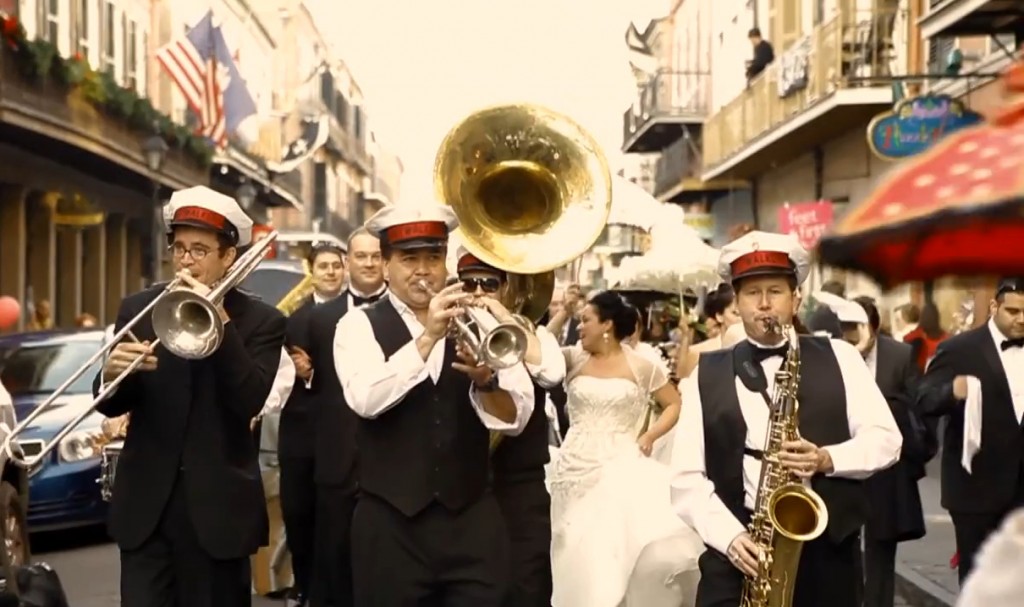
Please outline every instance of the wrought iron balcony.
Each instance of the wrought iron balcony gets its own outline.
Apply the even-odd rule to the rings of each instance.
[[[867,122],[892,104],[891,76],[893,64],[899,56],[893,42],[902,36],[894,31],[896,26],[907,27],[907,19],[898,19],[894,11],[860,11],[853,14],[841,14],[817,26],[804,38],[776,55],[776,60],[751,82],[747,88],[704,123],[703,136],[704,179],[728,173],[733,177],[744,178],[756,174],[770,165]]]
[[[710,86],[710,74],[703,72],[688,72],[663,70],[656,73],[638,92],[638,98],[624,114],[623,151],[627,153],[640,153],[656,151],[665,148],[681,136],[684,125],[702,123],[707,115]]]
[[[927,13],[920,20],[921,35],[925,38],[963,36],[986,36],[1015,33],[1024,28],[1024,4],[1019,0],[930,0]]]

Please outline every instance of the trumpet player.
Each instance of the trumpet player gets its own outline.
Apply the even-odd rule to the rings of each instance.
[[[684,384],[682,413],[673,450],[672,500],[679,515],[701,535],[709,549],[699,558],[701,576],[696,599],[696,607],[737,607],[741,602],[745,576],[760,579],[758,558],[773,556],[772,545],[756,545],[749,530],[753,511],[769,494],[761,477],[762,465],[780,466],[821,497],[817,504],[804,510],[807,536],[821,535],[803,542],[799,566],[785,574],[796,579],[792,607],[860,607],[863,585],[860,573],[860,530],[865,520],[866,498],[860,481],[897,461],[903,439],[885,400],[857,349],[844,341],[812,336],[799,336],[799,378],[797,386],[799,440],[785,440],[777,452],[764,453],[770,410],[774,405],[775,374],[787,357],[796,355],[782,334],[768,328],[770,319],[784,326],[793,324],[797,308],[797,291],[809,272],[809,256],[793,236],[753,231],[722,248],[719,266],[721,277],[733,285],[746,339],[725,350],[702,353],[695,371]],[[827,511],[827,527],[822,528],[821,501]],[[743,607],[777,605],[744,601]]]
[[[136,341],[119,342],[112,350],[93,386],[96,392],[124,372],[138,356],[146,359],[97,408],[109,418],[131,413],[110,511],[110,531],[121,552],[121,604],[125,607],[214,607],[251,605],[250,556],[268,542],[268,521],[256,450],[249,424],[264,406],[276,378],[285,337],[285,320],[278,310],[237,290],[228,291],[218,311],[224,323],[223,341],[215,352],[203,360],[184,360],[150,344],[156,339],[150,314],[139,313],[168,286],[160,283],[126,298],[121,303],[114,330],[132,323]],[[227,274],[242,248],[251,244],[252,221],[233,199],[201,186],[174,192],[165,210],[169,248],[178,275],[194,290],[204,295]]]
[[[452,320],[464,314],[463,307],[471,297],[459,283],[445,288],[448,235],[459,221],[447,206],[415,207],[388,207],[369,219],[365,227],[379,238],[389,282],[389,296],[366,308],[352,311],[338,323],[335,340],[335,364],[348,406],[360,417],[358,431],[360,495],[352,521],[352,557],[356,607],[432,604],[447,607],[501,606],[509,580],[509,539],[501,512],[489,488],[489,430],[515,435],[522,432],[535,406],[533,384],[522,364],[496,372],[479,362],[463,342],[446,338]]]
[[[534,384],[534,410],[522,433],[514,438],[507,438],[498,445],[492,457],[493,488],[510,534],[512,574],[510,589],[504,604],[510,607],[549,607],[552,590],[550,551],[551,537],[550,500],[545,481],[545,465],[550,461],[548,420],[544,405],[548,389],[561,384],[566,374],[565,360],[557,339],[543,326],[528,335],[527,351],[524,360]],[[457,271],[464,291],[473,294],[475,302],[486,307],[495,318],[502,322],[514,322],[513,316],[503,304],[508,286],[507,274],[472,255],[461,246],[457,256]]]

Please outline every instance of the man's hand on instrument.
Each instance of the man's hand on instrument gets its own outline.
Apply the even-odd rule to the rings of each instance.
[[[438,340],[443,339],[447,333],[450,322],[463,311],[460,305],[472,295],[463,291],[461,283],[457,283],[444,288],[431,299],[427,312],[427,316],[425,324],[425,332],[432,338]]]
[[[464,343],[460,341],[457,347],[457,355],[460,362],[452,362],[452,368],[469,376],[473,383],[482,386],[488,385],[494,375],[494,371],[488,367],[478,362],[476,356]]]
[[[191,290],[204,297],[208,297],[211,291],[210,287],[201,283],[193,277],[190,271],[186,270],[181,270],[176,276],[188,285]],[[227,322],[231,319],[227,314],[223,306],[223,302],[219,302],[216,307],[223,322]]]
[[[782,449],[779,454],[779,462],[801,479],[808,479],[819,473],[830,473],[833,469],[832,460],[827,450],[820,448],[808,441],[802,439],[793,441],[782,442]]]
[[[483,296],[473,300],[486,309],[494,318],[500,322],[511,322],[513,319],[511,312],[499,301],[493,297]]]
[[[736,536],[728,548],[726,555],[731,563],[744,574],[751,577],[755,577],[758,573],[759,549],[746,531]]]
[[[292,346],[289,350],[289,354],[295,367],[297,377],[305,380],[309,379],[312,373],[311,358],[304,350],[297,346]]]
[[[126,371],[139,357],[143,357],[143,361],[134,370],[151,371],[157,369],[157,360],[150,342],[129,342],[121,341],[113,348],[108,356],[103,368],[103,379],[104,383],[112,381]]]

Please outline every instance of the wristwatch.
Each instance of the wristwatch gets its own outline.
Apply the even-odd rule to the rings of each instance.
[[[480,392],[485,393],[493,392],[499,388],[497,373],[493,373],[487,383],[479,384],[474,384],[476,390]]]

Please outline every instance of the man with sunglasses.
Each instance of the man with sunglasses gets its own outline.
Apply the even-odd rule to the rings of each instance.
[[[345,607],[353,604],[351,561],[351,523],[356,501],[357,469],[355,436],[357,418],[347,406],[334,366],[334,343],[336,327],[341,319],[351,311],[371,304],[385,295],[387,286],[384,282],[379,240],[361,226],[350,234],[341,274],[348,273],[348,286],[332,299],[316,307],[310,315],[307,340],[310,363],[310,388],[313,394],[310,437],[308,446],[313,452],[313,480],[315,484],[314,553],[309,600],[311,607]],[[340,248],[335,248],[336,256],[331,256],[332,262],[341,265],[343,257]]]
[[[511,545],[512,580],[505,604],[509,607],[549,607],[552,593],[550,554],[551,535],[550,499],[545,482],[545,465],[550,461],[548,420],[545,409],[547,389],[561,385],[566,373],[565,360],[557,339],[544,327],[537,327],[530,337],[524,362],[534,382],[535,400],[533,413],[522,434],[516,437],[504,437],[492,455],[493,487],[508,528]],[[512,316],[502,303],[508,285],[506,273],[482,261],[461,246],[458,251],[457,270],[464,292],[473,294],[475,304],[485,306],[498,321],[512,321]]]
[[[989,535],[996,531],[1011,511],[1024,505],[1024,378],[1024,277],[1001,279],[990,307],[991,317],[986,324],[949,338],[941,343],[922,380],[918,393],[918,405],[923,415],[947,418],[944,431],[941,468],[942,506],[949,511],[954,528],[959,556],[959,577],[961,587],[975,564],[975,557]]]

